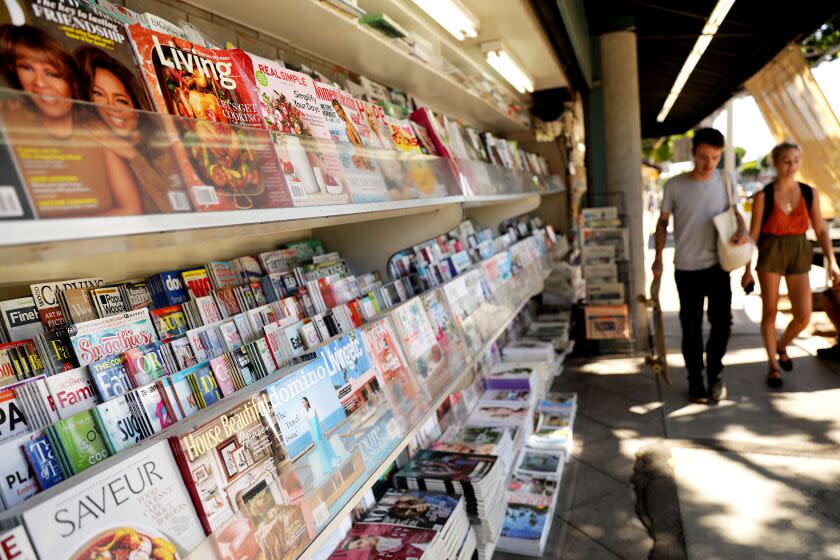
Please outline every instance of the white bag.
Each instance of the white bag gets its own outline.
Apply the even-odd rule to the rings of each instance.
[[[722,269],[729,272],[747,265],[752,259],[756,246],[752,239],[748,237],[748,243],[736,244],[730,241],[740,227],[736,215],[737,210],[732,199],[732,192],[728,174],[723,171],[723,180],[729,203],[729,207],[723,212],[717,215],[713,219],[717,234],[717,250],[719,263]]]

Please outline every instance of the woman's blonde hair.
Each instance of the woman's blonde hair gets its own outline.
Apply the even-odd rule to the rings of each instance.
[[[788,150],[795,149],[801,153],[801,149],[799,145],[792,142],[786,141],[777,145],[772,149],[771,154],[771,159],[774,166],[783,153]]]

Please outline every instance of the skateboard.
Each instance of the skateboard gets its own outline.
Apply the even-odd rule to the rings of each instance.
[[[663,318],[659,300],[660,281],[653,280],[650,287],[650,298],[641,293],[637,299],[649,309],[648,320],[648,344],[649,354],[646,358],[646,362],[651,368],[655,375],[662,375],[668,385],[672,385],[667,367],[665,337]]]

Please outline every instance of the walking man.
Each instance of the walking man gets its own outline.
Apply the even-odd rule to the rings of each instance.
[[[717,234],[712,218],[729,207],[729,199],[725,189],[731,189],[733,201],[737,199],[733,180],[717,169],[724,146],[724,137],[717,129],[705,128],[696,131],[692,140],[693,170],[672,178],[665,184],[660,216],[655,233],[655,258],[652,269],[655,280],[661,278],[663,269],[662,252],[665,245],[670,217],[674,214],[675,257],[675,277],[680,303],[679,317],[682,329],[682,350],[688,375],[690,401],[697,403],[716,403],[726,397],[726,387],[721,375],[723,368],[722,360],[728,343],[732,324],[730,275],[719,266],[716,246]],[[702,330],[704,303],[708,300],[707,317],[711,326],[709,338],[705,346],[705,361]],[[742,217],[738,213],[739,229],[732,241],[736,243],[747,242],[748,233]],[[704,385],[702,372],[706,368],[707,385]]]

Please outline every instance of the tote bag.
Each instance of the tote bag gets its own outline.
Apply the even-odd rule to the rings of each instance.
[[[732,191],[728,174],[723,172],[723,180],[729,203],[729,207],[723,212],[713,218],[714,224],[717,231],[717,248],[719,263],[722,269],[728,272],[744,266],[751,261],[757,247],[750,237],[747,243],[736,244],[731,241],[733,236],[738,230],[739,226],[736,214],[737,210],[732,199]]]

